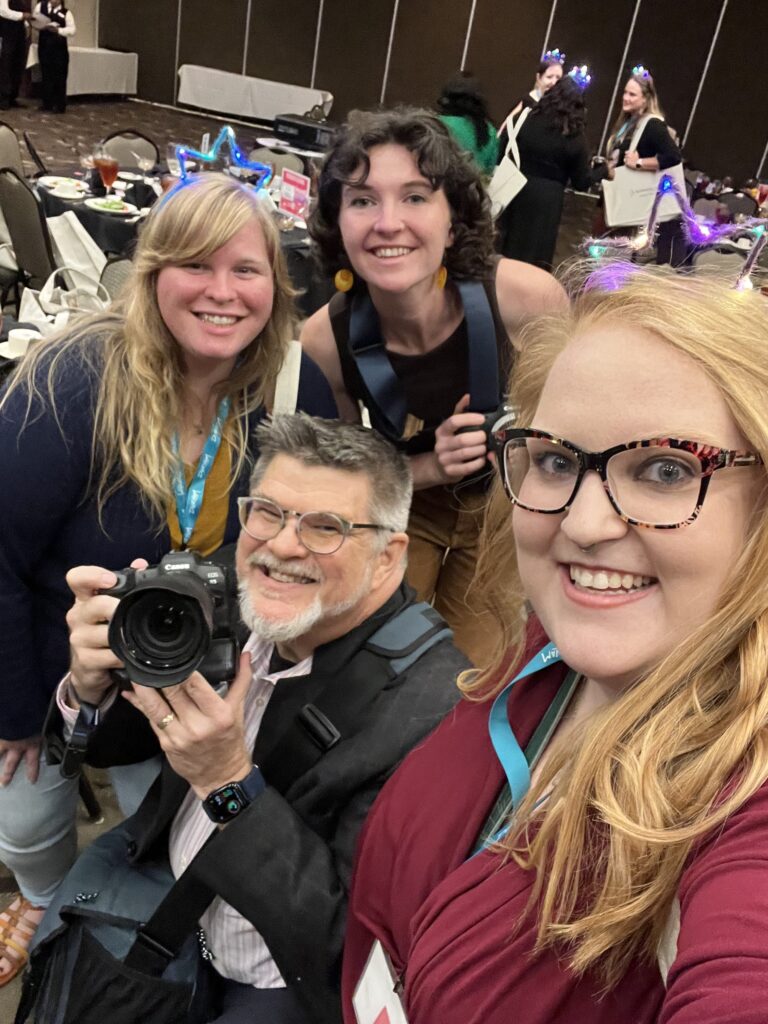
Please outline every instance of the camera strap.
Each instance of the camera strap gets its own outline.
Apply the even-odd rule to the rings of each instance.
[[[180,454],[180,445],[178,433],[173,435],[172,444],[177,463],[173,476],[172,483],[180,529],[184,545],[187,545],[193,533],[203,502],[206,482],[221,445],[223,425],[227,418],[230,408],[230,399],[226,396],[219,405],[217,413],[190,484],[186,485],[184,469]]]
[[[354,296],[350,307],[348,347],[378,414],[376,427],[392,440],[404,439],[408,416],[406,392],[388,357],[377,311],[367,291]],[[498,406],[500,398],[496,329],[489,301],[483,284],[479,281],[454,281],[463,306],[468,342],[468,389],[470,396],[469,411],[489,412]]]

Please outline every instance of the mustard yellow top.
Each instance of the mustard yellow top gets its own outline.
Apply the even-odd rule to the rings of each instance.
[[[219,548],[223,543],[229,508],[229,493],[231,486],[231,448],[224,438],[221,444],[207,478],[202,505],[192,534],[186,547],[206,557]],[[175,501],[171,502],[167,518],[172,550],[181,550],[183,543],[176,508]],[[189,486],[197,466],[185,464],[185,483]]]

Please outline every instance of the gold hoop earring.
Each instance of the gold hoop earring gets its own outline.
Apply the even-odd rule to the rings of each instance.
[[[345,268],[337,271],[334,277],[334,284],[337,291],[344,293],[350,291],[354,284],[354,276],[351,270]]]
[[[441,290],[445,288],[447,282],[448,274],[447,269],[443,264],[436,273],[436,281],[437,287]]]

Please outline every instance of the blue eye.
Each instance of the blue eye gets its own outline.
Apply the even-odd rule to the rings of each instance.
[[[638,481],[647,482],[665,487],[678,487],[697,479],[698,475],[693,467],[683,460],[666,455],[645,462],[636,469],[635,477]]]

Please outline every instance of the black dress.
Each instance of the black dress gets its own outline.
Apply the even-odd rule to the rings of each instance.
[[[49,30],[41,30],[39,34],[38,53],[41,75],[42,109],[64,114],[66,108],[67,81],[69,62],[69,55],[67,38],[59,33]],[[41,0],[40,13],[62,28],[66,27],[67,8],[63,6],[54,12],[48,0]]]
[[[27,28],[25,20],[12,20],[0,17],[0,109],[6,109],[10,106],[15,106],[26,62],[27,52]],[[30,0],[8,0],[8,7],[11,11],[29,13],[30,9]]]
[[[565,186],[570,182],[578,189],[587,189],[592,182],[587,145],[583,133],[565,137],[556,122],[535,108],[527,117],[517,137],[522,172],[528,182],[498,218],[498,250],[505,257],[524,261],[551,271],[562,211]]]

